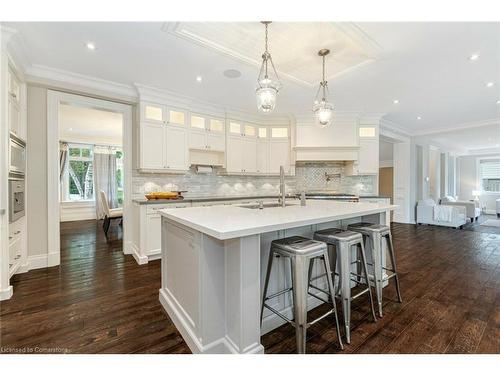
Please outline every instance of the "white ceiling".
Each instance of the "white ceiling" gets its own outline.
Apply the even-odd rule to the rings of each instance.
[[[61,140],[97,144],[122,145],[122,114],[107,111],[64,104],[61,104],[59,108],[59,136]]]
[[[316,89],[297,81],[320,80],[321,62],[315,54],[319,46],[332,49],[327,73],[335,77],[328,82],[336,110],[386,113],[385,118],[412,134],[421,134],[437,129],[448,129],[459,125],[500,118],[500,69],[500,23],[371,23],[343,24],[272,23],[270,31],[270,50],[278,70],[283,73],[283,87],[276,111],[291,113],[310,111]],[[255,111],[254,91],[258,69],[255,64],[259,57],[263,43],[263,31],[261,23],[219,23],[181,24],[104,22],[100,23],[7,23],[21,32],[14,38],[15,43],[23,42],[25,53],[31,63],[83,74],[128,85],[136,83],[162,88],[225,106]],[[221,74],[227,69],[236,69],[242,72],[241,78],[229,79]],[[94,42],[98,50],[92,51],[85,48],[86,41]],[[474,52],[481,57],[473,62],[467,58]],[[490,81],[496,84],[488,89],[485,84]],[[201,84],[194,79],[199,75],[203,78]],[[392,104],[397,97],[399,104]],[[344,52],[335,54],[336,49]]]
[[[499,120],[490,124],[481,126],[462,129],[431,134],[419,137],[419,139],[429,142],[446,149],[461,153],[500,152],[500,118]]]

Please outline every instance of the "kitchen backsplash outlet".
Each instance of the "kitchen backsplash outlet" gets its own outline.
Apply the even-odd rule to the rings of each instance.
[[[148,192],[157,191],[188,190],[184,197],[240,196],[275,195],[279,194],[279,176],[230,176],[216,173],[208,174],[198,174],[191,170],[182,175],[133,173],[133,198],[141,198]],[[345,175],[342,163],[311,163],[296,165],[296,176],[286,177],[286,186],[287,194],[304,190],[333,190],[338,192],[362,195],[375,194],[376,176],[366,176],[350,177]],[[326,180],[325,173],[330,174],[330,181]]]

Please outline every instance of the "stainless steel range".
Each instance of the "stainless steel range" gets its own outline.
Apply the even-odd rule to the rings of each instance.
[[[327,200],[334,200],[350,202],[359,202],[359,197],[353,194],[349,194],[341,193],[330,191],[310,191],[305,193],[306,199]]]

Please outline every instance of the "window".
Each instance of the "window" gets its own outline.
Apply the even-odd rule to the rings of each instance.
[[[94,200],[93,181],[93,149],[91,145],[69,145],[68,156],[68,185],[67,183],[68,190],[66,196],[67,200],[73,201],[88,200]]]
[[[124,173],[123,166],[123,151],[121,150],[117,150],[116,153],[116,180],[117,198],[118,206],[121,207],[123,206],[124,195],[123,188],[123,177]]]
[[[480,159],[479,164],[479,173],[481,189],[482,191],[500,193],[500,158],[493,158],[489,159]]]

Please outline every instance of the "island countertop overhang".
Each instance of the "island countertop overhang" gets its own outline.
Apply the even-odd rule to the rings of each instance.
[[[298,202],[284,208],[280,207],[266,208],[264,210],[244,208],[239,205],[223,206],[197,207],[158,210],[162,216],[168,219],[218,239],[225,240],[297,227],[353,218],[394,210],[398,206],[394,205],[379,203],[323,201],[308,200],[306,206],[301,206]]]

